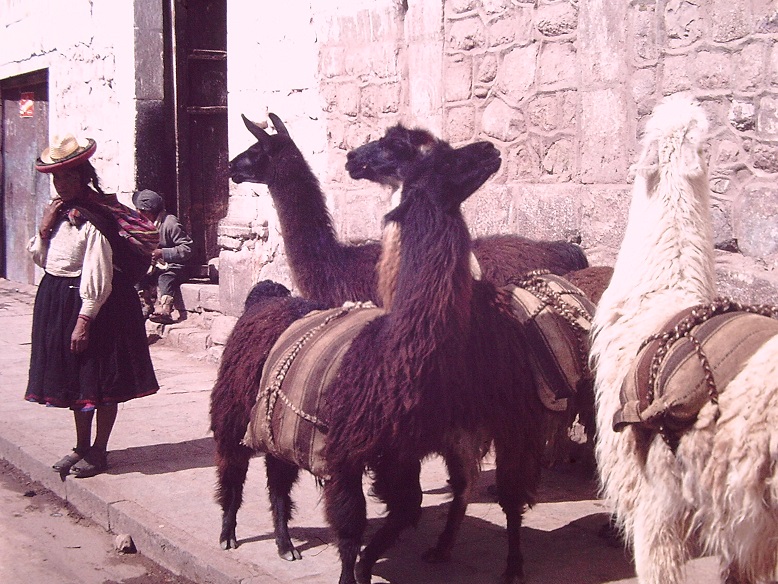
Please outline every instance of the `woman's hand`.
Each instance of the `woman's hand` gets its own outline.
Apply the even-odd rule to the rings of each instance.
[[[77,354],[82,352],[87,348],[89,340],[89,329],[90,321],[83,317],[79,316],[71,336],[71,341],[70,348],[71,352]]]
[[[48,205],[46,205],[41,222],[39,230],[42,235],[49,235],[56,225],[64,202],[61,198],[57,197],[50,201]]]

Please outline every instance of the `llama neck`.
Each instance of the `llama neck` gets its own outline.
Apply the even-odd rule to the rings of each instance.
[[[437,366],[438,371],[455,370],[460,365],[454,361],[460,360],[470,324],[470,308],[472,293],[472,278],[469,265],[470,239],[465,223],[459,214],[432,213],[421,205],[409,211],[400,231],[400,262],[391,310],[387,320],[391,329],[389,335],[397,349],[392,352],[403,356],[403,367],[408,367],[410,358],[414,361],[410,369],[421,373],[423,369]],[[428,359],[434,353],[435,359]]]
[[[317,297],[315,293],[318,287],[325,279],[316,275],[332,266],[337,266],[342,246],[337,239],[330,215],[319,182],[301,153],[296,150],[285,154],[283,158],[276,163],[276,172],[268,185],[278,216],[289,264],[298,286],[304,296]]]
[[[642,189],[634,198],[624,242],[617,261],[614,276],[617,283],[624,282],[624,288],[633,287],[633,294],[650,295],[668,289],[682,291],[702,302],[715,296],[713,246],[713,241],[710,212],[710,199],[704,175],[695,182],[689,181],[681,182],[666,174],[673,169],[661,169],[662,176],[651,193]]]
[[[653,333],[668,319],[679,310],[697,304],[711,301],[716,295],[712,229],[710,215],[710,197],[705,173],[687,180],[671,175],[672,169],[663,168],[647,178],[640,175],[636,178],[629,218],[624,240],[615,265],[613,277],[599,304],[594,321],[596,336],[619,335],[618,329],[628,328],[638,344],[642,338]],[[613,327],[611,334],[601,330]],[[601,346],[596,342],[593,350]]]

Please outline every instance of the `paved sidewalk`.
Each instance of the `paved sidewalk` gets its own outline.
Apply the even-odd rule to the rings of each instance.
[[[267,584],[280,583],[333,584],[338,580],[339,564],[332,535],[324,520],[320,495],[311,476],[304,473],[293,493],[298,508],[290,530],[303,554],[303,561],[286,562],[276,555],[264,481],[264,465],[259,457],[252,460],[237,528],[240,546],[236,550],[224,551],[219,548],[220,510],[213,497],[216,476],[213,461],[214,444],[209,431],[209,394],[216,376],[216,367],[170,346],[152,345],[151,352],[161,389],[156,395],[122,404],[109,448],[109,472],[89,479],[67,478],[64,482],[49,466],[75,444],[71,412],[27,403],[22,399],[27,377],[31,318],[35,287],[0,280],[0,456],[4,458],[113,533],[130,533],[139,551],[170,570],[203,584]],[[538,504],[526,514],[523,543],[527,581],[531,584],[577,584],[634,583],[634,572],[623,549],[611,545],[598,534],[608,518],[605,507],[595,497],[592,481],[574,466],[546,473]],[[376,565],[373,581],[397,584],[486,584],[498,581],[506,555],[503,514],[485,489],[493,480],[493,465],[485,464],[477,494],[469,509],[450,564],[426,565],[420,557],[442,529],[449,495],[444,467],[436,457],[423,466],[424,510],[418,529],[407,531],[387,557]],[[691,562],[688,582],[716,582],[712,560],[706,559]],[[381,507],[369,501],[369,534],[380,524]]]

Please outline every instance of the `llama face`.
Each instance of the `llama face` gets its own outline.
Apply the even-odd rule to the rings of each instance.
[[[422,197],[431,197],[434,204],[448,212],[457,211],[462,203],[479,188],[498,170],[501,164],[501,153],[491,142],[483,141],[455,149],[439,144],[431,155],[415,163],[408,171],[407,182],[425,185],[431,180],[440,181],[440,188],[404,188],[401,205],[386,214],[386,221],[401,222],[417,200]],[[425,174],[429,180],[419,180]]]
[[[274,158],[290,145],[294,146],[287,130],[277,115],[269,112],[268,116],[276,129],[277,134],[269,134],[259,125],[251,121],[242,114],[242,118],[246,127],[258,141],[258,142],[229,162],[230,179],[237,184],[244,182],[267,184],[271,177],[274,165]]]
[[[267,153],[264,145],[258,142],[245,151],[234,158],[229,164],[230,179],[237,184],[245,182],[267,184],[269,176],[270,162],[270,158]]]
[[[433,135],[424,130],[406,128],[399,124],[390,128],[382,138],[368,143],[351,151],[347,155],[346,169],[350,176],[356,180],[363,179],[396,188],[401,186],[408,174],[413,164],[429,155],[433,147],[438,141]]]
[[[442,170],[445,186],[449,193],[451,204],[458,206],[482,186],[501,166],[501,158],[500,151],[489,141],[480,141],[454,150],[452,156],[446,158]]]

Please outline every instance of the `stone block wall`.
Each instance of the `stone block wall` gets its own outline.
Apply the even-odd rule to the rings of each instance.
[[[320,43],[318,80],[322,104],[327,124],[328,146],[325,171],[322,180],[331,197],[336,227],[344,239],[357,240],[377,239],[383,214],[387,208],[389,193],[369,183],[355,183],[345,171],[346,153],[372,139],[379,137],[387,127],[397,122],[407,112],[408,90],[408,50],[404,27],[406,10],[400,2],[379,1],[357,8],[355,12],[346,11],[323,15],[319,37]]]
[[[710,117],[712,132],[707,144],[722,292],[742,300],[778,302],[778,187],[778,4],[764,0],[586,0],[350,0],[326,7],[310,2],[311,21],[316,40],[304,50],[316,58],[316,71],[301,83],[296,93],[274,92],[273,79],[266,79],[258,100],[291,111],[287,125],[319,175],[341,238],[353,240],[377,239],[389,194],[379,187],[352,181],[343,171],[347,151],[382,134],[388,126],[399,121],[427,128],[456,145],[480,139],[492,140],[503,152],[503,164],[498,174],[464,205],[474,235],[504,232],[549,239],[563,238],[580,242],[593,264],[613,264],[620,245],[628,210],[632,177],[629,170],[639,150],[639,140],[646,116],[664,95],[687,90],[700,100]],[[253,253],[268,259],[258,275],[288,275],[272,265],[284,262],[278,237],[271,253],[260,239]],[[269,229],[268,241],[273,241],[272,205],[264,205],[267,216],[251,218]]]

